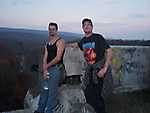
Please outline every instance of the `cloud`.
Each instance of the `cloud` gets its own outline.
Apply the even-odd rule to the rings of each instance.
[[[98,0],[94,1],[98,3],[96,4],[103,5],[110,5],[108,6],[112,5],[116,5],[121,3],[123,1],[117,0],[99,0],[101,1]]]
[[[133,14],[128,16],[132,17],[130,18],[138,19],[142,19],[146,17],[146,15],[142,14]]]
[[[127,24],[121,23],[94,23],[94,27],[95,31],[109,32],[117,32],[123,29],[126,29],[128,27]]]
[[[65,31],[77,33],[82,33],[81,23],[79,22],[80,23],[74,22],[66,22],[64,23],[60,23],[59,27],[61,31]]]
[[[30,0],[12,0],[11,4],[15,6],[18,5],[29,5],[33,2]]]

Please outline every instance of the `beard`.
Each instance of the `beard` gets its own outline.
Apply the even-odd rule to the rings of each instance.
[[[53,36],[52,37],[56,35],[55,33],[49,33],[49,36]]]

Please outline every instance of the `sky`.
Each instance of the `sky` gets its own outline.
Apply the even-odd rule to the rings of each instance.
[[[47,30],[48,22],[54,22],[58,23],[60,32],[61,31],[79,33],[83,33],[82,29],[81,24],[82,19],[87,17],[93,20],[94,26],[93,31],[97,33],[101,33],[103,35],[107,38],[131,39],[139,39],[150,40],[150,0],[0,0],[0,27],[22,28],[33,29]]]

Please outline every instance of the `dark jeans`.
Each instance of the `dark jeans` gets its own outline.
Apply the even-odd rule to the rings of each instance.
[[[103,86],[103,79],[99,79],[98,82],[98,84],[94,84],[91,80],[90,82],[87,86],[85,90],[84,91],[87,102],[89,104],[95,109],[96,113],[105,113],[105,106],[103,97],[101,95],[102,90]]]

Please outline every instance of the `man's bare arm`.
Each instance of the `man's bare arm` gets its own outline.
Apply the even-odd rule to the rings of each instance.
[[[47,61],[48,53],[46,46],[44,50],[43,63],[43,71],[46,71],[46,67],[45,66],[47,65]]]
[[[110,64],[111,64],[112,60],[112,49],[110,48],[109,47],[106,51],[106,57],[105,55],[106,59],[104,66],[106,66],[107,69]]]
[[[107,71],[109,65],[111,64],[112,60],[112,49],[110,48],[106,50],[106,55],[105,56],[106,58],[105,63],[103,68],[99,70],[99,72],[97,74],[99,78],[103,78],[105,74]]]
[[[68,43],[64,46],[66,47],[79,48],[78,43],[76,42],[72,43]]]

